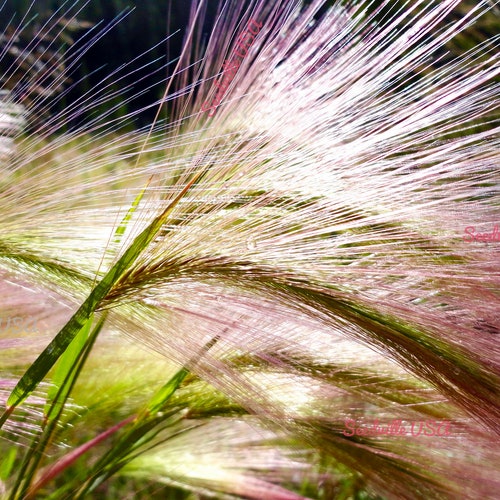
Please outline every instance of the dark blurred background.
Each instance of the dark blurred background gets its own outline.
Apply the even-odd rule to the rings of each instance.
[[[101,83],[108,74],[135,59],[122,74],[134,73],[111,85],[107,92],[116,93],[104,106],[108,111],[113,109],[111,116],[117,117],[149,105],[162,96],[165,87],[161,82],[173,68],[173,64],[166,68],[166,63],[179,55],[189,14],[189,2],[144,0],[138,3],[125,0],[90,0],[71,7],[72,2],[49,0],[36,0],[30,10],[31,0],[12,0],[5,3],[0,13],[0,50],[3,55],[0,61],[1,88],[15,91],[16,98],[27,104],[33,103],[41,96],[51,91],[54,103],[50,111],[45,109],[45,115],[71,105],[85,93]],[[103,30],[110,25],[109,31],[90,47],[76,64],[68,68],[76,53],[93,35]],[[143,125],[150,120],[154,111],[150,110],[130,121],[135,126]],[[49,31],[43,25],[52,17],[59,20],[57,28]],[[144,93],[132,102],[126,102],[127,98],[138,92]],[[104,110],[102,105],[92,112],[96,115]],[[57,80],[64,77],[64,84],[54,86]],[[180,31],[167,40],[167,35],[178,30]],[[20,25],[25,26],[22,31],[16,32]],[[14,63],[18,70],[13,71]],[[61,95],[63,89],[68,91]]]

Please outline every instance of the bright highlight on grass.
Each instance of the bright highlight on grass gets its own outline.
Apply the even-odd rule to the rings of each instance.
[[[82,22],[87,34],[60,53],[57,37],[77,22],[83,2],[64,2],[29,45],[16,53],[16,35],[30,29],[36,4],[4,30],[3,67],[0,115],[0,499],[166,498],[325,499],[436,498],[493,499],[500,486],[498,474],[500,421],[500,359],[499,334],[500,245],[473,237],[500,224],[499,35],[492,35],[457,55],[453,48],[482,23],[499,25],[497,1],[338,1],[328,8],[325,1],[223,1],[206,37],[207,2],[194,0],[180,58],[149,77],[165,93],[158,101],[117,118],[113,113],[117,87],[124,76],[149,66],[148,53],[105,78],[70,106],[56,106],[64,101],[83,53],[114,28]],[[213,79],[221,79],[251,20],[260,20],[259,31],[218,95]],[[388,432],[391,421],[421,427],[421,433]],[[157,117],[144,128],[131,130],[131,122],[152,112]],[[7,318],[28,318],[37,331],[22,331]],[[127,104],[141,98],[141,90],[120,94]],[[205,103],[216,103],[217,113],[204,114]]]

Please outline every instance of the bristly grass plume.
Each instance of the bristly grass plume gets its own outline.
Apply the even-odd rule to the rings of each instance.
[[[124,75],[149,66],[148,53],[111,74],[72,105],[48,116],[46,110],[63,101],[83,53],[114,27],[95,25],[62,55],[55,45],[59,31],[79,15],[80,2],[66,2],[40,29],[46,35],[34,39],[3,71],[4,84],[23,67],[26,75],[0,93],[0,320],[35,318],[38,331],[0,330],[0,427],[0,495],[10,500],[42,498],[205,498],[298,499],[302,498],[493,499],[499,490],[500,378],[499,336],[500,242],[464,242],[465,227],[485,233],[500,222],[499,34],[454,57],[447,48],[485,16],[498,16],[498,1],[348,1],[324,2],[232,0],[220,4],[210,33],[206,31],[207,1],[193,1],[181,56],[150,76],[147,85],[161,85],[163,98],[117,119],[109,106]],[[345,433],[346,423],[361,430],[376,421],[385,426],[393,422],[447,422],[449,434],[416,436]],[[214,86],[250,19],[262,25],[225,89]],[[16,35],[29,28],[33,9],[4,33],[2,55],[15,53]],[[156,117],[149,126],[131,132],[130,121],[154,109]],[[139,99],[143,90],[123,89],[123,100]],[[202,110],[207,101],[216,107],[209,115]]]

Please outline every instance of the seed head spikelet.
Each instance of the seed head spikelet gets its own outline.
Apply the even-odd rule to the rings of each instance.
[[[193,2],[184,48],[167,78],[158,71],[152,77],[166,89],[159,101],[119,119],[98,106],[116,97],[114,84],[136,67],[122,67],[76,103],[23,136],[22,125],[55,96],[39,96],[22,107],[15,89],[1,103],[2,152],[0,266],[0,303],[29,315],[43,299],[43,338],[52,342],[18,386],[16,405],[37,385],[88,318],[107,312],[104,346],[121,345],[124,335],[197,375],[168,404],[189,409],[179,422],[164,430],[166,437],[122,469],[124,476],[148,477],[196,491],[256,498],[300,498],[286,488],[308,477],[317,482],[323,466],[332,482],[343,474],[361,477],[368,490],[392,498],[490,498],[500,483],[494,472],[498,453],[493,444],[500,432],[499,284],[500,240],[466,241],[466,227],[485,234],[500,223],[498,166],[500,158],[498,34],[454,59],[444,48],[500,2],[479,1],[454,21],[460,0],[397,2],[344,1],[325,9],[323,0],[310,3],[273,1],[221,2],[210,36],[204,39],[205,2]],[[451,434],[426,441],[424,436],[344,435],[346,418],[366,426],[376,418],[381,422],[450,421]],[[212,421],[197,384],[211,385],[210,396],[254,416],[240,419],[228,414]],[[227,69],[252,19],[260,25],[234,71]],[[260,441],[259,455],[241,457],[241,467],[233,467],[231,455],[245,453],[234,439],[240,431],[244,447]],[[186,458],[205,437],[209,455],[192,468]],[[128,121],[157,109],[153,124],[128,132]],[[74,62],[110,28],[97,27],[82,49],[72,46]],[[56,135],[80,115],[91,117],[86,124]],[[2,333],[3,351],[17,346],[9,331]],[[228,446],[210,456],[219,439]],[[134,63],[147,67],[147,53]],[[269,442],[280,443],[275,457]],[[142,91],[123,98],[133,102]],[[50,84],[55,89],[65,75]]]

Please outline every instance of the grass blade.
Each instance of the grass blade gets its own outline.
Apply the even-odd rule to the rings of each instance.
[[[43,379],[55,363],[64,352],[74,338],[85,326],[89,318],[98,308],[100,303],[110,291],[121,276],[133,263],[153,239],[177,204],[194,183],[200,179],[204,172],[198,172],[169,205],[164,212],[155,218],[153,222],[138,235],[122,256],[113,266],[93,290],[85,301],[52,341],[29,368],[20,380],[9,397],[7,403],[8,407],[4,415],[10,414],[13,408],[25,400]]]

